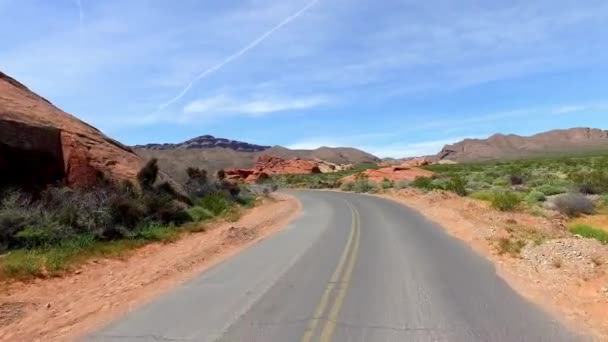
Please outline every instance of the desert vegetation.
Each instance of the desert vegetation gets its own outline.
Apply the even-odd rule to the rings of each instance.
[[[3,255],[0,261],[0,270],[4,277],[23,277],[57,275],[69,268],[74,264],[93,256],[116,256],[136,247],[152,242],[173,242],[183,233],[204,230],[204,221],[219,217],[234,220],[238,219],[239,208],[253,206],[257,196],[243,186],[225,181],[221,172],[210,177],[205,170],[190,167],[187,172],[189,178],[184,191],[175,189],[169,182],[159,182],[159,170],[156,160],[152,159],[137,174],[137,184],[123,182],[119,184],[100,178],[96,186],[88,188],[72,188],[60,185],[50,186],[38,192],[26,192],[20,189],[8,187],[1,190],[0,205],[0,251]]]
[[[355,184],[344,184],[339,180],[350,175],[356,174],[369,169],[377,169],[378,165],[371,163],[362,163],[355,166],[355,168],[350,170],[331,173],[294,174],[274,175],[269,179],[262,181],[262,183],[276,185],[274,186],[285,188],[298,188],[321,189],[339,189],[337,188],[350,189],[346,191],[352,191]],[[366,186],[361,183],[366,190],[376,186]]]

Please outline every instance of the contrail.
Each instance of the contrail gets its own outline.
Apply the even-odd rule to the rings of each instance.
[[[79,11],[79,26],[80,38],[82,42],[82,30],[84,18],[84,13],[83,9],[82,2],[81,0],[77,0],[75,1]]]
[[[224,60],[201,73],[195,78],[176,96],[167,102],[160,105],[158,110],[161,110],[182,98],[192,87],[196,82],[219,70],[226,65],[237,59],[245,54],[250,50],[254,48],[274,33],[300,16],[318,2],[320,0],[313,0],[298,11],[288,17],[243,48],[237,52],[229,56]]]

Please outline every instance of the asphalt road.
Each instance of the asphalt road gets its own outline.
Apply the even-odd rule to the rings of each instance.
[[[249,341],[269,342],[356,341],[579,341],[586,339],[574,335],[547,314],[518,295],[496,275],[492,265],[477,255],[462,243],[446,235],[443,230],[413,211],[390,201],[370,196],[330,192],[299,191],[291,192],[303,202],[303,214],[285,230],[269,239],[263,241],[149,304],[121,318],[85,340],[90,341]]]

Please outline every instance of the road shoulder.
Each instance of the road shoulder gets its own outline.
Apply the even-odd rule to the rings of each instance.
[[[595,242],[583,239],[561,238],[546,241],[537,246],[524,247],[519,255],[501,254],[497,252],[495,243],[510,225],[543,227],[542,229],[560,229],[554,223],[523,213],[514,215],[498,212],[477,201],[459,197],[453,194],[441,192],[422,193],[409,191],[390,191],[377,196],[395,201],[418,211],[428,219],[438,224],[449,234],[467,243],[473,250],[493,263],[496,267],[497,274],[522,296],[558,317],[567,325],[580,332],[588,332],[603,340],[608,337],[608,322],[605,318],[608,313],[608,294],[605,290],[608,282],[606,259],[601,265],[594,264],[594,258],[604,258],[608,252],[608,247]],[[562,247],[567,251],[555,250],[554,245]],[[559,258],[560,266],[556,266],[555,258]]]
[[[15,282],[5,285],[0,294],[0,340],[21,341],[60,341],[71,340],[95,330],[117,317],[135,309],[234,255],[281,230],[297,217],[301,210],[301,203],[292,196],[280,194],[262,205],[250,210],[236,222],[226,222],[213,225],[206,232],[193,234],[171,244],[154,244],[141,248],[122,260],[114,259],[93,260],[70,275],[62,278],[37,280],[27,283]]]

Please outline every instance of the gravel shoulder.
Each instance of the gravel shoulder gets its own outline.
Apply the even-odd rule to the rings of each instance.
[[[496,267],[496,272],[524,297],[559,317],[568,325],[577,331],[591,333],[599,340],[608,340],[608,263],[608,247],[595,240],[572,237],[567,231],[564,220],[559,217],[550,217],[534,216],[527,213],[507,213],[494,210],[486,203],[468,198],[462,198],[450,193],[442,192],[425,193],[411,190],[392,190],[377,196],[393,200],[415,209],[431,220],[444,227],[449,234],[467,243],[474,250],[494,263]],[[500,241],[514,236],[528,242],[514,253],[502,253],[498,245]]]
[[[72,340],[99,328],[109,321],[146,303],[172,288],[186,281],[235,254],[279,231],[300,214],[301,206],[298,199],[279,193],[256,208],[247,211],[237,222],[221,222],[208,226],[206,232],[191,234],[172,244],[152,244],[137,250],[122,259],[103,259],[91,261],[70,275],[60,278],[40,279],[25,283],[15,282],[2,284],[0,295],[0,341],[61,341]]]

